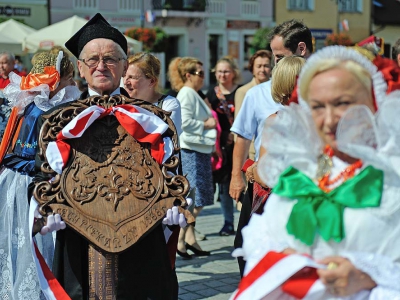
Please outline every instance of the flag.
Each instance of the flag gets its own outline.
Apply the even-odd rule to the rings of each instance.
[[[347,19],[344,19],[341,23],[341,25],[344,31],[349,31],[349,24]]]
[[[155,15],[151,10],[147,10],[145,16],[147,22],[149,23],[153,23],[155,20]]]

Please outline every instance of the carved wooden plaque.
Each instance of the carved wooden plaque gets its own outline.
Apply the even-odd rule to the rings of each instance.
[[[51,213],[59,213],[66,223],[94,244],[108,252],[117,253],[129,248],[163,219],[167,210],[175,204],[182,206],[186,205],[185,198],[189,190],[189,184],[185,176],[175,175],[179,161],[177,154],[179,150],[176,130],[168,114],[159,108],[141,100],[130,99],[123,96],[109,97],[96,96],[75,102],[69,106],[55,111],[46,117],[39,138],[39,154],[43,161],[42,171],[54,178],[51,182],[47,180],[36,184],[34,194],[40,205],[40,213],[45,216]],[[81,138],[67,140],[72,148],[68,162],[61,175],[55,173],[49,166],[44,154],[49,142],[54,140],[58,132],[79,113],[91,105],[100,105],[106,108],[120,104],[133,104],[152,111],[170,126],[165,135],[171,137],[175,148],[174,155],[161,166],[152,158],[149,144],[137,142],[119,123],[115,116],[107,116],[94,122],[85,132]],[[191,222],[191,216],[187,211],[181,210]]]

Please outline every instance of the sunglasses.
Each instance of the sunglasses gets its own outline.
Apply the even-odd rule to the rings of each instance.
[[[205,76],[204,71],[197,71],[190,74],[195,75],[197,75],[202,78],[204,78],[204,74]]]

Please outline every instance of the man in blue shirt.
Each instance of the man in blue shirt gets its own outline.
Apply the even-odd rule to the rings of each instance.
[[[230,195],[234,200],[239,201],[241,195],[245,189],[246,185],[242,175],[241,169],[248,156],[249,147],[253,138],[255,138],[255,159],[258,159],[261,142],[261,133],[264,122],[270,115],[275,113],[282,108],[282,105],[275,102],[272,97],[271,92],[271,81],[267,81],[252,88],[247,92],[240,110],[230,130],[237,135],[233,153],[233,163],[231,180],[230,185]],[[300,21],[294,20],[289,20],[273,28],[268,37],[276,65],[282,58],[287,56],[298,55],[306,58],[310,56],[313,50],[311,30]],[[242,243],[242,239],[241,230],[249,221],[252,202],[252,193],[253,185],[249,183],[246,195],[243,200],[243,204],[240,216],[235,242],[235,248],[241,247]],[[245,263],[242,258],[238,258],[239,265],[241,276],[243,273]]]

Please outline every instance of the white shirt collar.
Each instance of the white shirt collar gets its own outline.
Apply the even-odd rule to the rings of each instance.
[[[98,95],[100,94],[90,88],[88,88],[88,89],[89,96],[93,96]],[[118,95],[122,92],[120,92],[120,87],[118,87],[115,91],[114,89],[114,93],[113,91],[110,96],[117,95]]]

